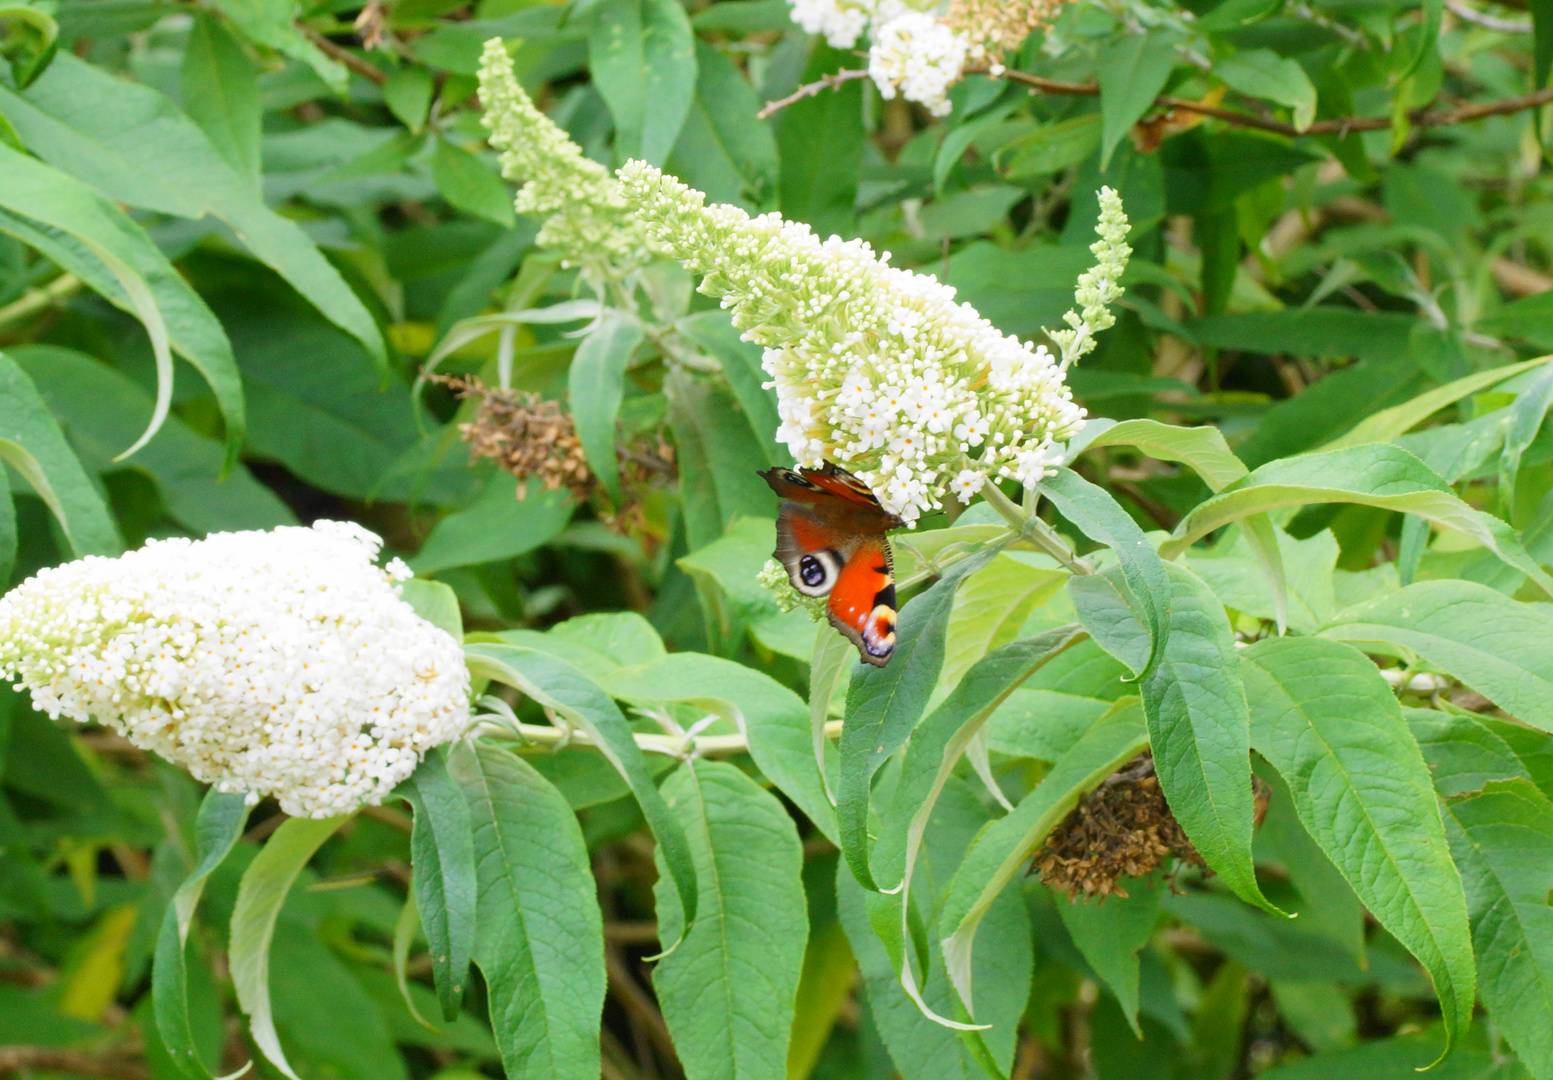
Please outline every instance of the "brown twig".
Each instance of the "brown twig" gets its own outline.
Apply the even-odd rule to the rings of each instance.
[[[804,85],[787,97],[770,102],[757,113],[757,118],[762,120],[806,97],[814,96],[826,89],[835,89],[845,83],[868,77],[868,72],[864,69],[845,69],[826,76],[814,83]]]
[[[1393,126],[1390,117],[1345,117],[1317,121],[1302,131],[1290,124],[1193,100],[1161,95],[1153,103],[1155,107],[1190,112],[1234,125],[1289,136],[1387,130]],[[1408,115],[1409,124],[1421,128],[1440,127],[1527,110],[1553,102],[1553,86],[1543,90],[1513,98],[1435,111],[1425,107],[1413,110]],[[1097,84],[1062,82],[1008,68],[995,75],[988,69],[967,69],[965,75],[979,74],[1014,81],[1043,93],[1074,96],[1098,96],[1099,88]],[[804,86],[785,98],[770,102],[757,114],[763,119],[801,99],[868,75],[863,69],[846,69]]]
[[[49,1047],[21,1045],[0,1047],[0,1076],[15,1075],[33,1071],[54,1072],[105,1080],[147,1080],[150,1071],[143,1062],[132,1057],[121,1055],[98,1055]]]
[[[310,28],[298,26],[302,33],[325,54],[341,63],[350,70],[379,86],[386,82],[387,75],[381,70]]]

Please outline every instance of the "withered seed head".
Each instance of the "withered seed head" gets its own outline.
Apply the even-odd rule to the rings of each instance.
[[[474,421],[458,426],[462,438],[471,445],[471,459],[492,458],[521,482],[532,477],[540,480],[548,491],[564,487],[580,498],[590,497],[597,481],[589,468],[571,416],[563,412],[559,404],[525,392],[485,386],[477,377],[462,378],[432,375],[432,379],[448,385],[461,398],[476,398],[480,402]],[[527,490],[520,484],[517,497],[523,499]]]
[[[1153,871],[1169,855],[1203,867],[1203,860],[1170,810],[1162,794],[1150,752],[1142,753],[1088,794],[1052,833],[1036,854],[1032,868],[1048,887],[1071,898],[1117,895],[1129,896],[1119,880],[1124,877],[1143,877]]]

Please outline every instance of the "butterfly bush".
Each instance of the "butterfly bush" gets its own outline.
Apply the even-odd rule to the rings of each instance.
[[[645,238],[628,212],[616,181],[602,165],[587,158],[573,141],[534,105],[515,77],[513,63],[499,37],[485,42],[479,73],[479,95],[490,144],[499,150],[502,174],[507,180],[523,184],[514,200],[517,212],[546,218],[535,242],[558,252],[567,263],[592,268],[607,276],[618,276],[647,259]]]
[[[1127,227],[1117,194],[1102,190],[1101,239],[1092,248],[1099,260],[1080,285],[1081,314],[1073,312],[1062,358],[1000,332],[968,304],[954,302],[955,290],[927,276],[892,267],[863,240],[820,239],[806,226],[770,213],[753,218],[732,205],[706,205],[705,196],[646,164],[635,160],[620,169],[621,189],[652,239],[704,278],[699,290],[721,299],[745,339],[764,346],[763,365],[779,398],[779,438],[802,466],[817,467],[827,459],[845,466],[872,489],[884,507],[910,524],[941,506],[950,492],[967,504],[991,477],[1013,478],[1032,490],[1062,456],[1057,445],[1075,433],[1085,416],[1063,381],[1065,368],[1090,348],[1106,303],[1121,295],[1118,282],[1130,251],[1124,243]]]
[[[28,688],[35,706],[55,719],[96,720],[224,791],[274,795],[292,816],[330,817],[382,799],[411,773],[426,750],[459,737],[467,727],[469,679],[459,645],[450,635],[417,616],[394,584],[411,573],[400,561],[378,568],[379,537],[352,523],[318,522],[314,526],[213,534],[204,540],[158,539],[121,558],[89,557],[42,571],[0,599],[0,675]]]

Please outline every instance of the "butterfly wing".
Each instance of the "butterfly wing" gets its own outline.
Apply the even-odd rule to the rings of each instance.
[[[896,599],[893,574],[893,556],[887,539],[881,535],[861,538],[842,567],[829,597],[827,613],[830,623],[857,646],[862,660],[877,667],[887,664],[894,650],[896,639]]]
[[[795,590],[812,597],[828,597],[827,615],[830,623],[857,646],[863,661],[882,667],[894,650],[896,614],[892,551],[882,533],[866,533],[850,529],[818,507],[785,501],[778,518],[776,556],[784,565]]]
[[[793,470],[779,467],[758,473],[777,495],[788,501],[829,508],[828,518],[842,511],[849,511],[854,526],[868,532],[884,532],[901,526],[901,521],[883,509],[874,494],[863,482],[828,461],[822,468]]]

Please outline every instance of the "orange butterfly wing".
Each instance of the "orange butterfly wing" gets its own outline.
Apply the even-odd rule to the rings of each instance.
[[[772,469],[760,474],[784,501],[778,520],[776,558],[786,566],[793,587],[807,596],[827,597],[829,622],[858,647],[862,660],[880,667],[887,663],[895,646],[896,605],[892,553],[883,533],[902,522],[881,508],[870,490],[854,477],[829,463],[821,470]]]

